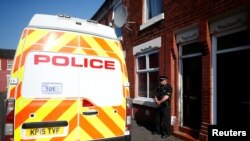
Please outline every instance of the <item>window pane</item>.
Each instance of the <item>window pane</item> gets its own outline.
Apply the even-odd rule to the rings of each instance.
[[[115,32],[118,38],[122,37],[122,28],[115,28]]]
[[[161,12],[162,14],[162,0],[148,0],[147,3],[148,8],[147,6],[148,12],[148,19],[150,19],[160,14]]]
[[[158,82],[158,71],[156,72],[150,72],[149,75],[149,96],[150,98],[154,98],[156,94],[157,90],[157,87],[159,83]]]
[[[250,44],[250,38],[249,33],[250,35],[250,30],[244,30],[246,31],[241,31],[236,33],[224,36],[218,38],[217,43],[218,43],[217,48],[219,50],[232,48],[241,46],[248,45]]]
[[[8,60],[7,63],[8,61],[7,66],[8,71],[9,70],[12,69],[13,60]]]
[[[182,50],[182,55],[186,55],[196,53],[201,53],[201,47],[198,42],[194,42],[196,43],[186,44],[188,45],[183,45]]]
[[[146,56],[140,56],[142,57],[138,57],[138,70],[146,69]]]
[[[138,73],[138,84],[139,82],[138,87],[138,96],[141,97],[147,97],[147,73]]]
[[[158,68],[159,64],[158,53],[153,53],[155,54],[150,54],[149,57],[149,68]]]

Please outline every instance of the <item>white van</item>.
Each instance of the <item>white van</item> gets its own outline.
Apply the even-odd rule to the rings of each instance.
[[[5,118],[4,141],[30,141],[28,140],[69,141],[102,140],[114,140],[131,141],[131,136],[130,130],[131,122],[131,101],[129,97],[129,86],[126,66],[121,46],[112,28],[89,21],[83,20],[62,15],[56,16],[36,14],[31,20],[28,26],[24,30],[17,49],[13,65],[7,99],[5,102],[6,107]]]

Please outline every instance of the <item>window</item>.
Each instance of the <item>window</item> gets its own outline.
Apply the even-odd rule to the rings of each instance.
[[[138,97],[147,98],[154,98],[158,84],[159,65],[159,55],[158,51],[155,51],[147,53],[137,56],[137,83],[137,91]]]
[[[115,32],[119,40],[123,39],[122,38],[122,28],[115,27]]]
[[[217,48],[218,50],[231,49],[236,47],[245,46],[250,44],[250,38],[249,33],[250,31],[248,30],[243,30],[245,31],[240,31],[233,34],[225,35],[227,36],[222,36],[217,39],[217,44],[218,42]]]
[[[12,69],[13,61],[14,60],[7,60],[7,70],[11,70]]]
[[[162,13],[162,0],[146,0],[146,9],[145,7],[146,11],[145,11],[146,13],[146,20],[148,20]]]
[[[200,46],[198,42],[193,42],[195,43],[185,44],[187,45],[182,45],[182,56],[185,57],[187,55],[191,55],[192,54],[193,55],[198,53],[200,56],[202,52],[202,49],[201,44]]]
[[[163,1],[161,0],[144,0],[144,10],[143,21],[144,21],[142,25],[140,26],[140,30],[142,30],[160,21],[164,19],[163,5]]]

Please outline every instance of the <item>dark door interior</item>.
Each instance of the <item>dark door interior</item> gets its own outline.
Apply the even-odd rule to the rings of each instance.
[[[245,126],[249,124],[250,116],[249,118],[250,110],[250,96],[249,98],[250,92],[250,49],[247,50],[237,51],[226,53],[218,54],[217,57],[217,121],[218,125],[227,126],[231,126],[235,125],[240,126]]]
[[[202,84],[202,60],[201,56],[197,56],[195,57],[187,58],[183,59],[183,126],[185,126],[193,129],[198,130],[200,129],[201,121],[201,104]]]

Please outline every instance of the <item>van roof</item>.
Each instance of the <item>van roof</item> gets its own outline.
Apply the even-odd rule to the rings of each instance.
[[[113,28],[100,24],[97,23],[97,22],[89,20],[85,20],[68,16],[62,15],[55,16],[55,15],[35,14],[32,18],[28,26],[28,27],[33,28],[51,29],[58,30],[63,30],[68,31],[79,32],[94,35],[108,38],[113,39],[117,39],[117,37],[115,33]]]

